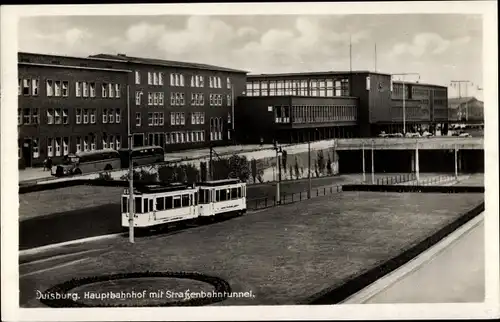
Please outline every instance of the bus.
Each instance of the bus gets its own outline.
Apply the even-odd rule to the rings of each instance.
[[[120,169],[121,164],[119,151],[111,149],[103,149],[84,152],[78,152],[75,154],[71,154],[66,157],[63,164],[57,165],[55,173],[52,174],[56,176],[76,175],[101,171],[110,171],[114,169]]]
[[[163,148],[158,146],[145,146],[141,147],[136,147],[132,148],[132,152],[133,166],[147,165],[164,161],[165,157],[164,155],[165,153]],[[119,152],[121,160],[121,168],[129,168],[129,154],[130,152],[128,148],[121,148]]]

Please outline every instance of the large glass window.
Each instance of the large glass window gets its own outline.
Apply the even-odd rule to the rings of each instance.
[[[140,197],[136,197],[135,200],[135,213],[142,213],[142,198]]]

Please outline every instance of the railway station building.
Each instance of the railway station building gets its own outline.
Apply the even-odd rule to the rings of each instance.
[[[368,137],[376,136],[382,131],[388,133],[403,132],[403,83],[393,82],[391,75],[366,71],[328,72],[247,75],[246,94],[238,98],[236,120],[239,140],[249,143],[264,142],[269,143],[275,139],[281,142],[301,142],[312,140],[335,138]],[[404,83],[405,120],[407,132],[420,130],[423,128],[432,130],[435,124],[447,124],[447,87],[415,83]]]

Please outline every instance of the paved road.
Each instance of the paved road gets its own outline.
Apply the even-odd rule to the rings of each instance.
[[[416,269],[395,282],[391,283],[385,288],[364,300],[360,302],[369,304],[392,303],[451,303],[484,302],[485,289],[484,220],[480,220],[477,224],[445,248],[429,261],[424,263]],[[359,301],[352,301],[348,303],[360,303]],[[362,291],[358,296],[363,299]]]

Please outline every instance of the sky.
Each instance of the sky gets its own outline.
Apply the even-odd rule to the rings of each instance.
[[[482,91],[476,89],[483,86],[482,19],[480,15],[449,14],[370,14],[358,15],[256,15],[193,16],[173,15],[145,16],[52,16],[24,17],[20,19],[18,27],[19,51],[87,57],[92,54],[107,53],[204,63],[245,70],[253,74],[266,73],[349,70],[349,41],[352,45],[352,70],[375,70],[375,45],[377,71],[390,74],[405,73],[419,73],[421,82],[450,86],[452,80],[471,80],[467,94],[482,99]],[[457,88],[449,87],[449,97],[458,96]],[[419,77],[409,75],[404,78],[409,81],[416,81]],[[465,97],[465,85],[461,94]],[[393,79],[401,79],[400,75]]]

